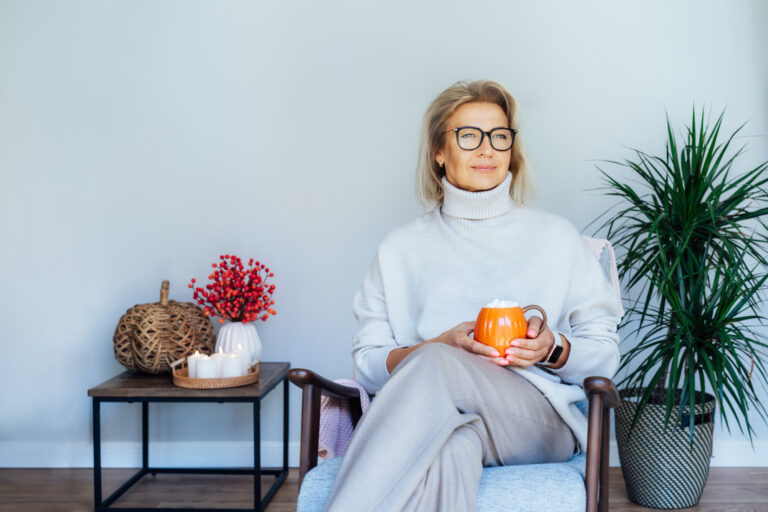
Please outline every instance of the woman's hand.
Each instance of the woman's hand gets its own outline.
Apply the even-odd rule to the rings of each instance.
[[[475,340],[472,334],[475,328],[475,321],[466,321],[427,342],[439,342],[459,348],[478,355],[488,360],[500,365],[506,365],[510,363],[500,355],[496,349]]]
[[[528,323],[528,330],[524,339],[517,339],[513,340],[510,347],[506,349],[505,359],[509,365],[524,367],[528,367],[543,360],[551,351],[555,341],[553,332],[545,325],[542,330],[542,319],[537,316],[532,316]]]

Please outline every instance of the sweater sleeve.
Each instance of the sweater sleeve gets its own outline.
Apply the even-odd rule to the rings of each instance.
[[[613,377],[618,368],[620,356],[618,344],[619,340],[617,329],[620,317],[620,310],[615,291],[611,288],[597,260],[580,238],[574,228],[574,236],[569,236],[568,241],[574,246],[571,279],[563,309],[564,321],[558,325],[560,332],[570,343],[570,355],[563,367],[552,371],[560,377],[562,381],[582,386],[585,378],[595,376]]]
[[[361,287],[356,294],[353,303],[353,311],[358,323],[357,330],[353,340],[352,354],[354,362],[354,379],[364,386],[369,394],[373,394],[383,386],[390,374],[386,366],[387,357],[392,350],[398,348],[389,319],[379,258],[377,254],[368,273],[365,277]]]

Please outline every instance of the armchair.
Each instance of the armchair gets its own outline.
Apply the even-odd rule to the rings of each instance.
[[[608,467],[610,424],[610,410],[618,405],[619,397],[614,384],[607,378],[595,376],[585,379],[584,388],[587,398],[576,405],[588,418],[587,453],[577,453],[568,462],[492,467],[483,468],[477,496],[477,510],[483,512],[508,511],[540,512],[549,511],[566,512],[571,511],[608,512]],[[318,512],[322,510],[341,463],[341,456],[318,463],[318,446],[320,426],[321,394],[348,401],[353,425],[357,424],[362,415],[359,392],[356,388],[341,385],[306,369],[297,368],[289,371],[288,379],[303,390],[302,407],[298,512]],[[613,253],[609,243],[584,237],[599,259],[606,276],[619,293]]]
[[[507,510],[540,512],[546,510],[562,512],[569,511],[608,512],[608,454],[610,410],[617,406],[619,400],[616,388],[608,378],[590,377],[583,382],[588,399],[579,404],[584,413],[588,409],[588,441],[587,452],[577,454],[568,462],[484,468],[478,493],[477,510],[484,512]],[[341,457],[330,459],[318,465],[318,445],[321,394],[349,400],[353,423],[357,423],[361,416],[358,389],[340,385],[306,369],[291,369],[288,375],[289,380],[303,389],[302,410],[298,512],[310,512],[321,511],[340,465]],[[503,488],[515,489],[514,493],[504,494]]]

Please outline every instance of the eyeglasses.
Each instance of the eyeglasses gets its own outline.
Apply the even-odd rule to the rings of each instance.
[[[485,136],[488,136],[492,148],[498,151],[508,151],[513,145],[517,130],[506,128],[495,128],[488,132],[483,131],[479,128],[470,126],[463,126],[446,131],[451,131],[455,132],[458,145],[462,150],[474,150],[481,146]]]

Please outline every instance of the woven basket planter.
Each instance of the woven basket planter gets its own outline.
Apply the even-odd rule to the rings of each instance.
[[[700,406],[701,394],[696,392],[693,440],[693,445],[690,441],[689,410],[687,405],[683,410],[683,429],[680,422],[675,423],[679,408],[673,406],[668,427],[664,428],[665,404],[648,403],[631,433],[630,428],[637,404],[643,392],[643,388],[630,388],[620,391],[621,402],[616,409],[616,435],[622,472],[626,485],[628,496],[631,501],[645,507],[667,509],[691,507],[699,503],[708,475],[712,451],[715,399],[712,395],[706,394],[704,406]]]
[[[207,354],[212,352],[215,340],[213,324],[198,306],[193,303],[184,303],[168,300],[169,281],[162,281],[160,302],[137,305],[127,310],[118,323],[113,337],[115,357],[122,365],[131,370],[155,374],[171,373],[171,363],[196,351]]]

